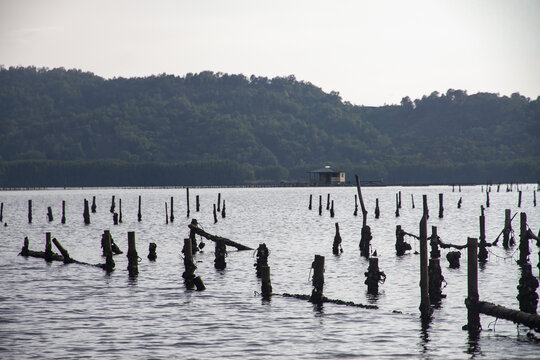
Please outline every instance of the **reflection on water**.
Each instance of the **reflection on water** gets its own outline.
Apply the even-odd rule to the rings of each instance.
[[[445,250],[441,251],[441,269],[447,284],[444,297],[429,319],[420,319],[419,261],[417,240],[410,238],[412,250],[400,257],[395,256],[395,226],[400,225],[404,231],[415,234],[422,214],[421,207],[403,206],[399,218],[394,217],[395,195],[400,190],[404,199],[426,195],[431,209],[437,209],[438,193],[444,193],[446,204],[455,204],[462,197],[461,207],[447,205],[443,220],[432,215],[427,226],[437,226],[439,236],[446,243],[465,244],[467,237],[478,235],[478,211],[486,196],[479,186],[462,187],[462,192],[452,192],[450,187],[383,187],[362,189],[367,209],[373,209],[377,197],[381,211],[379,220],[370,211],[368,218],[380,268],[387,275],[376,296],[368,294],[364,283],[369,261],[358,254],[362,220],[354,214],[355,188],[191,189],[190,196],[200,196],[200,212],[191,210],[190,218],[185,217],[186,197],[183,189],[101,189],[14,191],[0,191],[0,202],[4,203],[3,218],[10,226],[0,228],[0,358],[242,358],[328,359],[373,357],[378,359],[413,358],[467,359],[472,357],[536,359],[539,345],[525,336],[518,336],[514,323],[500,320],[497,324],[497,333],[484,331],[479,334],[470,334],[461,328],[467,317],[464,301],[467,290],[466,250],[461,252],[462,267],[449,270]],[[204,251],[195,255],[197,270],[207,288],[202,292],[186,291],[182,277],[184,268],[181,250],[193,217],[208,232],[255,248],[263,242],[268,246],[273,293],[311,294],[310,268],[315,254],[325,256],[324,295],[331,299],[376,305],[379,309],[366,309],[329,303],[314,305],[307,301],[277,296],[267,299],[260,298],[261,282],[255,273],[253,252],[228,249],[226,270],[214,269],[214,244],[206,240]],[[515,264],[516,246],[507,250],[493,246],[486,264],[479,271],[479,294],[481,299],[516,309],[520,306],[516,298],[521,269]],[[94,264],[105,262],[100,247],[103,230],[109,230],[124,254],[115,256],[116,269],[107,275],[101,268],[76,264],[46,263],[41,259],[17,257],[25,235],[30,238],[30,249],[42,251],[46,232],[57,238],[74,259]],[[529,227],[536,233],[540,226],[540,209],[524,196],[521,208],[516,208],[515,192],[491,192],[490,207],[485,209],[487,241],[494,241],[504,226],[504,209],[527,212]],[[130,278],[127,269],[127,231],[136,231],[139,260],[137,277]],[[329,194],[335,205],[335,217],[307,208],[310,193],[315,198]],[[115,226],[109,210],[112,194],[122,201],[123,222]],[[91,224],[84,226],[83,200],[96,196],[97,212],[91,214]],[[213,206],[219,192],[227,205],[227,216],[214,223]],[[343,251],[339,256],[331,255],[336,221],[339,225]],[[171,195],[174,199],[175,220],[166,224],[164,202],[170,203]],[[150,242],[157,243],[157,260],[151,262],[146,257]],[[34,221],[28,225],[27,206],[29,198],[33,200]],[[66,200],[66,225],[60,222],[61,201]],[[142,222],[137,219],[139,194],[142,198]],[[49,223],[46,216],[49,205],[56,220]],[[538,263],[538,252],[531,251],[530,263]],[[495,319],[481,315],[484,327]],[[533,266],[533,275],[538,276],[538,268]]]

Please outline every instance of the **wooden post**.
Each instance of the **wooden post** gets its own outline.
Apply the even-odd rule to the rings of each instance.
[[[443,216],[444,209],[443,204],[443,193],[439,193],[439,218],[443,218],[444,214]]]
[[[122,223],[122,199],[119,199],[119,220],[118,218],[119,223]]]
[[[87,199],[84,199],[84,209],[83,213],[84,223],[85,225],[89,225],[90,223],[90,218],[89,203]]]
[[[422,317],[425,317],[431,315],[431,310],[429,294],[429,284],[428,261],[427,238],[427,222],[426,216],[423,216],[420,222],[420,278],[421,298],[420,309]]]
[[[138,222],[141,222],[142,218],[141,206],[141,202],[142,200],[140,195],[139,194],[138,205]]]
[[[110,209],[110,213],[114,213],[115,211],[115,197],[116,196],[112,195],[111,205]]]
[[[355,205],[354,216],[357,216],[358,214],[358,207],[357,196],[355,193]]]
[[[218,222],[217,215],[216,204],[213,204],[213,212],[214,220],[214,224]]]
[[[221,213],[223,219],[224,218],[226,217],[226,208],[225,199],[223,199],[223,205]]]
[[[112,240],[111,235],[109,230],[105,230],[104,232],[104,236],[102,237],[102,241],[103,253],[106,258],[106,262],[104,268],[107,272],[110,272],[114,270],[115,264],[113,258],[112,244]]]
[[[186,190],[187,207],[187,216],[189,219],[190,215],[190,211],[189,194],[189,187],[187,187]]]
[[[535,208],[537,206],[536,195],[536,191],[533,190],[533,194],[534,198],[533,199],[533,204]],[[1,222],[1,218],[0,219]],[[1,217],[1,214],[0,216]]]
[[[62,212],[61,223],[64,224],[66,223],[65,208],[65,200],[63,200],[62,203]],[[1,222],[1,218],[0,220]]]
[[[375,212],[375,218],[378,219],[379,219],[380,215],[379,200],[380,199],[376,198],[376,204],[374,214]]]
[[[452,192],[454,192],[455,186],[455,184],[452,184]]]
[[[170,202],[171,200],[170,211],[170,222],[173,223],[174,221],[174,200],[172,196],[171,195]]]
[[[368,270],[365,274],[366,278],[365,283],[368,288],[367,293],[373,295],[378,295],[378,287],[379,281],[386,278],[385,274],[379,270],[378,262],[378,258],[374,257],[369,258],[369,263]]]
[[[400,216],[399,205],[398,195],[396,192],[395,197],[395,201],[396,205],[395,216],[398,217]]]
[[[324,256],[319,255],[315,255],[313,263],[312,262],[313,274],[312,283],[313,287],[311,296],[309,300],[310,302],[318,304],[322,303],[323,297],[324,275],[324,264],[325,260]]]
[[[319,198],[319,214],[321,217],[322,213],[322,195],[320,195]]]
[[[52,210],[52,209],[49,205],[48,209],[47,214],[48,221],[51,222],[54,220]]]
[[[113,223],[114,225],[118,225],[118,217],[119,219],[118,213],[115,212],[113,215]]]
[[[309,201],[309,203],[308,210],[312,210],[312,194],[310,194]]]
[[[256,269],[256,276],[258,277],[262,277],[262,269],[264,266],[268,266],[268,261],[269,251],[265,243],[261,243],[257,249],[256,256],[256,262],[254,265]]]
[[[405,232],[402,230],[401,225],[396,225],[396,232],[395,230],[396,237],[396,241],[395,245],[396,253],[397,256],[400,256],[404,255],[407,250],[411,250],[411,245],[404,240]]]
[[[149,250],[148,259],[151,261],[155,261],[157,258],[156,250],[157,246],[156,243],[151,242],[149,245]]]
[[[490,206],[490,202],[489,193],[491,192],[486,192],[486,208],[489,208]]]
[[[32,200],[28,200],[28,223],[32,223]]]
[[[330,195],[328,192],[327,197],[326,208],[327,212],[330,208]]]
[[[2,203],[4,202],[0,203],[0,223],[3,222],[3,213],[4,203]]]
[[[461,184],[459,184],[459,192],[461,192]]]
[[[360,183],[358,175],[355,174],[356,183],[357,187],[358,196],[359,198],[362,211],[363,221],[363,225],[361,226],[365,227],[367,224],[367,211],[364,205],[363,199],[362,197]]]
[[[509,244],[510,236],[512,230],[511,223],[511,210],[509,209],[505,209],[505,223],[503,231],[503,246],[506,250],[507,249],[509,248]]]
[[[333,218],[335,214],[334,209],[334,200],[331,200],[330,216]]]
[[[465,301],[468,310],[467,314],[468,322],[467,327],[469,331],[478,331],[480,328],[480,321],[478,307],[479,298],[478,289],[478,260],[477,258],[478,242],[477,238],[468,238],[467,245],[467,251],[468,255],[467,264],[467,273],[468,295]]]
[[[522,212],[520,214],[520,236],[519,253],[519,257],[518,264],[523,265],[528,263],[528,257],[530,253],[529,246],[527,230],[527,217],[526,213]]]
[[[414,199],[413,193],[412,195],[411,193],[411,198],[412,206],[413,210],[415,208]]]
[[[196,211],[199,212],[200,210],[200,202],[199,195],[196,195]]]
[[[426,222],[428,218],[429,220],[429,212],[427,200],[427,195],[424,194],[423,197],[423,216],[426,216]]]
[[[429,295],[431,303],[437,303],[444,297],[441,289],[442,283],[444,279],[440,265],[440,253],[438,243],[437,227],[432,226],[432,232],[430,244],[431,244],[431,257],[429,260],[429,267],[428,265],[429,272],[428,276],[429,280]]]
[[[217,207],[217,211],[219,212],[221,211],[220,207],[221,201],[221,193],[218,193]]]
[[[226,267],[226,263],[225,258],[227,254],[225,243],[221,240],[219,240],[215,242],[215,254],[214,267],[219,270],[224,270]]]
[[[97,206],[96,205],[96,198],[94,195],[93,197],[91,209],[92,213],[96,213]]]
[[[457,206],[458,209],[461,208],[462,200],[461,196],[458,201]]]
[[[168,210],[167,205],[168,207],[167,202],[165,202],[165,206],[166,220],[166,224],[170,223],[169,222]]]
[[[432,226],[432,233],[431,237],[430,242],[431,249],[430,256],[433,259],[440,258],[441,253],[440,252],[438,244],[438,240],[439,240],[437,232],[437,228],[436,226]]]
[[[46,257],[44,257],[47,262],[51,262],[53,253],[52,250],[51,233],[46,231],[45,253],[44,251],[45,256]]]
[[[182,276],[184,280],[185,285],[188,290],[192,290],[194,287],[193,278],[194,280],[194,272],[196,268],[193,262],[193,257],[191,245],[191,240],[188,238],[184,240],[184,245],[183,249],[185,270]]]
[[[262,279],[261,291],[263,298],[268,299],[269,299],[272,294],[272,289],[270,277],[270,269],[267,265],[263,265],[261,268],[261,281]]]
[[[399,191],[398,194],[398,206],[401,210],[402,205],[401,204],[401,191]]]
[[[361,239],[359,244],[361,256],[369,258],[369,253],[370,241],[372,238],[371,234],[371,230],[369,226],[367,226],[367,211],[364,204],[358,175],[355,174],[358,195],[362,211],[363,223],[361,233]]]
[[[128,233],[128,250],[127,254],[128,260],[128,265],[127,269],[130,277],[133,277],[138,275],[138,255],[136,250],[135,233],[136,232],[131,231],[129,232]]]
[[[339,229],[339,225],[336,221],[335,225],[336,231],[333,243],[333,250],[332,250],[334,255],[340,255],[343,251],[341,247],[342,239],[340,235]]]
[[[521,207],[522,191],[520,190],[519,190],[518,195],[518,207]]]
[[[479,219],[480,234],[479,239],[478,259],[481,263],[485,263],[486,262],[488,257],[488,253],[486,248],[487,242],[486,244],[485,225],[485,216],[483,212],[483,206],[482,208],[482,213]]]

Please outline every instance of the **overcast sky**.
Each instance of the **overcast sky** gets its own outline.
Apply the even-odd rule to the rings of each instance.
[[[481,91],[508,95],[514,92],[533,98],[540,96],[540,0],[465,0],[327,1],[189,0],[116,1],[112,0],[0,0],[0,64],[4,66],[24,66],[77,68],[106,78],[144,76],[163,73],[181,75],[208,70],[219,72],[272,77],[294,75],[299,80],[308,81],[328,92],[337,90],[344,100],[360,105],[377,105],[397,103],[406,95],[414,99],[434,91],[445,92],[450,88],[467,90],[469,94]]]

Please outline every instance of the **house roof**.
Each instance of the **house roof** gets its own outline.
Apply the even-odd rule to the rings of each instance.
[[[309,171],[311,173],[338,173],[341,171],[337,171],[332,169],[329,166],[315,170]]]

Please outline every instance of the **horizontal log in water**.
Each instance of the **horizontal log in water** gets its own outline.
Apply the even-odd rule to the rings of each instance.
[[[511,309],[485,301],[478,301],[476,305],[479,313],[492,316],[494,317],[512,321],[512,322],[522,324],[537,331],[540,331],[540,315],[536,314],[528,313],[516,310]]]
[[[239,250],[254,250],[254,249],[225,238],[213,235],[208,233],[203,230],[192,224],[189,224],[188,227],[194,232],[199,235],[207,239],[215,242],[219,241],[223,241],[225,245],[234,247],[238,249]]]

